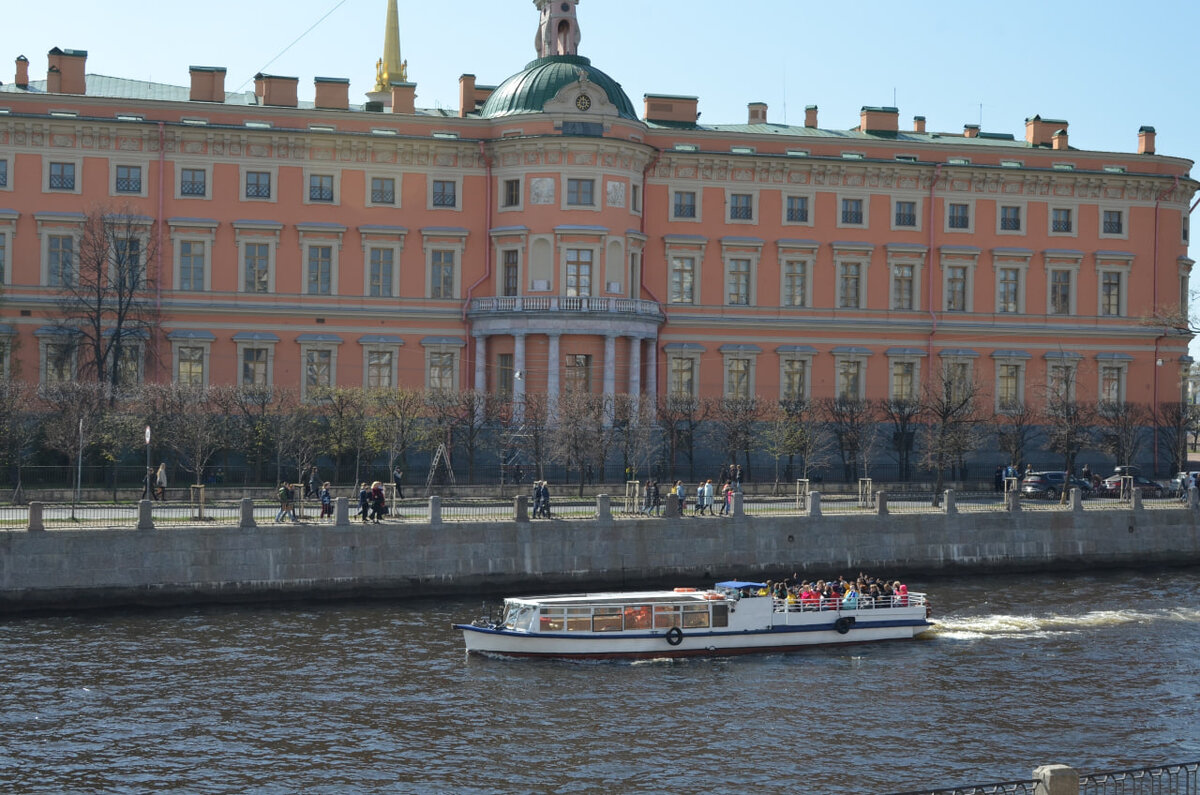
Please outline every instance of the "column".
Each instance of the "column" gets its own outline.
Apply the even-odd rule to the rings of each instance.
[[[513,416],[518,424],[523,421],[524,405],[526,357],[525,352],[526,334],[517,332],[514,336],[513,379]]]
[[[629,371],[629,383],[628,390],[635,415],[641,402],[641,356],[642,338],[638,336],[630,337]]]
[[[616,363],[615,358],[616,336],[611,334],[605,336],[603,395],[606,402],[604,421],[604,427],[611,427],[613,423],[613,411],[612,404],[615,394],[615,381]]]
[[[548,337],[548,343],[547,408],[547,423],[553,426],[556,422],[557,410],[557,402],[560,391],[560,342],[561,334],[551,333]]]
[[[475,361],[474,384],[473,388],[477,391],[486,392],[487,388],[486,379],[486,336],[482,334],[475,334]]]
[[[647,364],[646,393],[651,402],[650,406],[651,420],[656,421],[656,416],[658,387],[657,368],[657,334],[648,340],[650,344],[647,351]]]

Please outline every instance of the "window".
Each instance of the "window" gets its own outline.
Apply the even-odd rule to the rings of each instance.
[[[676,191],[674,194],[674,202],[673,209],[675,218],[683,218],[692,219],[696,218],[696,193],[692,191]]]
[[[307,293],[313,295],[330,295],[332,291],[332,246],[325,246],[314,245],[308,246],[307,279]]]
[[[0,188],[5,188],[9,187],[8,172],[8,161],[5,159],[0,159]]]
[[[1104,271],[1101,276],[1100,314],[1104,316],[1122,316],[1122,273],[1113,271]]]
[[[861,265],[857,263],[843,263],[840,267],[838,303],[839,308],[860,308],[861,284]]]
[[[784,262],[784,280],[782,300],[784,306],[803,307],[807,305],[807,261],[793,261]]]
[[[430,277],[430,298],[450,299],[455,297],[455,252],[451,250],[435,250],[431,252]]]
[[[431,351],[428,355],[429,369],[428,378],[430,391],[452,391],[454,387],[454,377],[456,366],[456,356],[454,352]]]
[[[116,174],[114,188],[116,193],[139,194],[142,192],[142,170],[140,166],[126,166],[118,165],[116,168]]]
[[[788,196],[786,199],[786,220],[790,223],[808,223],[809,219],[809,201],[807,196]]]
[[[457,208],[457,183],[452,180],[433,180],[433,190],[432,203],[434,208]]]
[[[309,176],[309,201],[314,202],[334,202],[334,179],[332,175],[318,175],[314,174]]]
[[[857,399],[861,396],[862,376],[862,362],[857,360],[843,360],[838,362],[838,399]]]
[[[510,249],[503,252],[503,280],[502,291],[504,296],[517,296],[519,292],[519,250]]]
[[[750,259],[731,259],[727,267],[727,283],[728,287],[727,304],[745,306],[750,305],[750,286],[751,270]]]
[[[310,349],[305,352],[305,390],[325,388],[333,386],[333,351],[326,349]]]
[[[1072,314],[1072,272],[1068,270],[1051,270],[1050,295],[1050,314],[1059,315]]]
[[[265,171],[248,171],[245,175],[245,197],[253,199],[267,199],[271,198],[271,172]]]
[[[76,187],[76,163],[50,162],[49,167],[49,177],[48,186],[50,190],[61,190],[74,191]]]
[[[967,268],[963,266],[947,266],[946,271],[946,294],[945,301],[946,311],[965,312],[967,308]]]
[[[0,285],[7,283],[7,235],[0,232]],[[0,377],[5,374],[5,370],[0,370]]]
[[[594,180],[588,179],[579,179],[569,178],[567,181],[567,204],[570,206],[594,206]]]
[[[269,293],[270,249],[269,243],[246,243],[243,250],[245,269],[244,291],[251,293]]]
[[[1021,208],[1018,206],[1002,206],[1000,209],[1001,213],[1000,218],[1000,231],[1022,231],[1021,214]]]
[[[1057,208],[1052,210],[1051,233],[1072,233],[1073,229],[1072,210],[1065,208]]]
[[[205,243],[201,241],[180,241],[179,268],[180,277],[179,290],[200,291],[205,289]]]
[[[945,371],[945,384],[948,399],[954,403],[962,402],[968,394],[971,382],[972,364],[968,361],[949,361],[944,365]]]
[[[592,249],[568,249],[566,264],[566,295],[571,296],[592,296],[592,275],[593,253]]]
[[[952,203],[948,205],[948,227],[951,229],[968,230],[970,226],[970,209],[968,204]]]
[[[521,205],[521,179],[510,179],[503,182],[503,207],[517,207]]]
[[[394,251],[390,248],[371,247],[369,255],[370,260],[369,287],[369,294],[373,297],[391,297],[393,292],[394,262]]]
[[[371,177],[371,204],[395,205],[396,199],[395,179],[388,177]]]
[[[204,169],[188,168],[181,169],[180,188],[180,195],[187,197],[205,197],[207,194],[207,173]]]
[[[143,382],[143,371],[142,364],[144,360],[144,353],[142,345],[135,342],[125,341],[119,349],[115,349],[116,356],[115,361],[117,385],[135,385]]]
[[[1063,399],[1070,400],[1074,399],[1074,366],[1065,364],[1054,364],[1047,367],[1047,386],[1048,394],[1051,399]]]
[[[137,238],[120,238],[113,241],[113,264],[117,278],[123,284],[119,285],[127,292],[136,292],[145,286],[145,275],[141,258],[141,241]]]
[[[590,393],[592,389],[591,380],[591,369],[592,359],[591,355],[577,354],[568,354],[566,358],[565,377],[565,387],[568,392]]]
[[[916,203],[912,201],[897,201],[895,204],[895,214],[894,225],[897,227],[916,227],[917,223],[916,207]]]
[[[180,346],[177,353],[178,367],[177,382],[184,385],[195,386],[202,386],[205,382],[204,368],[205,348],[196,346]]]
[[[997,368],[997,392],[998,408],[1004,411],[1016,409],[1022,404],[1021,378],[1022,374],[1022,365],[1013,363],[1000,363]]]
[[[67,286],[73,284],[75,279],[74,248],[75,242],[73,237],[68,235],[50,235],[47,241],[48,249],[48,285],[53,286]]]
[[[841,223],[845,225],[861,225],[864,223],[863,206],[863,199],[842,199],[842,214]]]
[[[750,384],[751,370],[751,360],[747,358],[729,358],[726,362],[726,385],[725,396],[729,398],[747,399],[751,394]]]
[[[498,394],[504,397],[509,397],[513,394],[514,388],[514,354],[502,353],[497,356],[496,385],[496,390]]]
[[[895,265],[893,269],[892,300],[892,308],[899,310],[912,310],[914,306],[914,265]]]
[[[259,348],[247,347],[242,349],[242,373],[241,384],[245,386],[268,386],[268,368],[269,348]]]
[[[902,401],[907,401],[915,399],[915,389],[916,367],[915,362],[897,361],[892,363],[892,373],[891,396],[893,400]]]
[[[73,380],[75,372],[76,344],[69,342],[51,342],[43,344],[43,383],[64,383]]]
[[[641,186],[634,183],[631,187],[631,212],[636,213],[641,213]]]
[[[671,261],[670,303],[678,303],[691,304],[695,302],[695,259],[691,257],[673,257]]]
[[[1124,368],[1120,366],[1101,366],[1100,371],[1100,402],[1114,404],[1123,402],[1123,394]]]
[[[999,289],[997,297],[997,311],[1003,313],[1019,313],[1019,297],[1020,271],[1016,268],[1001,268],[999,274]]]
[[[674,357],[670,358],[669,393],[672,397],[691,397],[695,396],[696,370],[696,361],[688,357]]]
[[[729,198],[730,220],[753,220],[753,196],[750,194],[731,194]]]
[[[1102,218],[1102,233],[1108,235],[1124,235],[1123,211],[1119,210],[1104,210]]]
[[[367,352],[367,365],[366,384],[368,389],[380,389],[391,388],[394,382],[393,375],[394,368],[393,363],[393,353],[389,351],[377,351],[373,350]]]
[[[791,401],[805,399],[807,395],[807,373],[808,365],[807,361],[800,359],[785,359],[782,364],[782,385],[783,399]]]

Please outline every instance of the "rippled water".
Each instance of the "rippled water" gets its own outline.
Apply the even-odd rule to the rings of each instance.
[[[480,600],[227,608],[10,619],[0,624],[0,791],[149,793],[620,792],[878,793],[1026,778],[1039,763],[1068,763],[1088,772],[1200,760],[1200,570],[1181,571],[909,581],[933,597],[937,631],[912,641],[727,659],[636,663],[574,663],[466,658],[451,621],[472,619],[482,612]]]

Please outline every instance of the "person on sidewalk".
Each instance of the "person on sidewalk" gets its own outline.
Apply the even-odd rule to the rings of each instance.
[[[277,492],[277,496],[280,506],[275,518],[275,523],[280,523],[285,516],[290,516],[292,522],[296,522],[297,518],[294,509],[294,499],[293,486],[285,481],[280,483],[280,486]]]
[[[155,489],[156,499],[166,502],[167,478],[167,471],[165,462],[160,464],[155,477]]]

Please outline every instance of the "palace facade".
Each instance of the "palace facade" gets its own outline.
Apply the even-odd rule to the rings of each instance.
[[[604,394],[914,397],[925,380],[949,367],[984,384],[997,408],[1039,399],[1046,384],[1070,382],[1080,400],[1178,401],[1188,372],[1188,338],[1153,320],[1187,305],[1189,201],[1197,189],[1189,161],[1156,153],[1154,128],[1130,130],[1130,152],[1087,151],[1070,147],[1067,121],[1031,116],[1021,137],[981,130],[929,131],[920,115],[903,125],[896,107],[864,107],[854,130],[823,129],[812,106],[802,127],[772,123],[764,103],[750,102],[744,123],[701,124],[698,97],[654,94],[637,109],[616,81],[578,54],[577,0],[534,0],[540,14],[535,61],[494,87],[462,75],[458,111],[418,108],[399,50],[394,0],[375,86],[363,104],[352,104],[345,78],[316,77],[313,102],[299,101],[298,78],[259,74],[253,92],[226,92],[224,68],[192,66],[189,86],[175,86],[87,74],[85,51],[52,49],[44,80],[31,80],[29,60],[17,58],[15,81],[0,87],[0,327],[5,375],[43,382],[75,377],[56,307],[60,283],[70,278],[86,216],[99,209],[133,216],[162,325],[126,364],[131,377],[199,383],[261,383],[306,389],[328,385],[559,393],[573,387]]]

